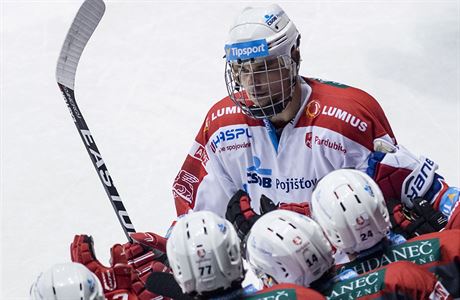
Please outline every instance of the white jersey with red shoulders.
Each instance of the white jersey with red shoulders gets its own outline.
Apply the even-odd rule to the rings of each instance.
[[[178,216],[190,210],[210,210],[222,216],[225,215],[227,202],[238,189],[245,189],[253,201],[253,208],[258,212],[260,196],[263,194],[279,202],[310,202],[311,193],[319,179],[331,171],[340,168],[357,168],[364,171],[367,166],[367,159],[373,148],[374,139],[382,138],[396,144],[392,130],[382,109],[375,99],[362,90],[333,82],[329,82],[316,79],[301,78],[301,107],[293,120],[284,127],[280,136],[269,120],[256,120],[247,116],[227,97],[218,102],[210,109],[187,157],[173,184],[173,192]]]

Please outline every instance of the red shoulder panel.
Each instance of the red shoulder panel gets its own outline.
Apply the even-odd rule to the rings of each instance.
[[[316,126],[326,128],[340,133],[350,139],[364,146],[370,150],[373,150],[373,142],[375,138],[381,137],[387,134],[394,139],[394,135],[387,119],[382,109],[376,100],[364,91],[351,87],[329,82],[324,82],[312,79],[305,79],[312,89],[312,93],[303,113],[298,122],[297,127],[310,126]]]

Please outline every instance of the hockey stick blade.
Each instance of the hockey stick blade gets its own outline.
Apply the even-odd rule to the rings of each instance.
[[[65,39],[57,64],[56,75],[57,82],[73,90],[75,81],[76,70],[81,56],[84,49],[89,40],[103,16],[105,11],[105,3],[101,0],[86,0],[81,6],[77,14],[74,19]]]
[[[80,110],[77,105],[74,93],[75,73],[82,53],[91,36],[95,30],[105,11],[105,6],[103,0],[86,0],[80,8],[72,24],[66,37],[58,60],[56,74],[57,82],[81,138],[102,183],[125,234],[129,241],[133,242],[130,233],[136,232],[116,188],[99,151]]]
[[[180,287],[174,278],[173,274],[169,273],[159,272],[153,272],[147,279],[145,286],[146,289],[151,292],[160,295],[170,298],[175,299],[185,300],[189,299],[193,299],[193,298],[183,293]]]

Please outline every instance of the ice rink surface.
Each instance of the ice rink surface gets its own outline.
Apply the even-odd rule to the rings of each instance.
[[[106,13],[82,56],[76,78],[77,101],[137,230],[164,233],[176,215],[170,187],[211,104],[225,96],[223,49],[228,29],[239,10],[248,5],[257,5],[263,2],[217,1],[106,1]],[[55,81],[56,63],[65,35],[82,1],[10,1],[1,1],[1,256],[1,299],[27,299],[30,285],[39,273],[55,263],[69,261],[69,246],[75,233],[93,234],[97,254],[102,262],[108,263],[110,245],[124,243],[125,237],[77,132]],[[302,33],[302,75],[336,81],[363,89],[378,99],[385,111],[399,142],[415,153],[430,157],[440,165],[440,172],[453,185],[460,185],[460,1],[278,1]]]

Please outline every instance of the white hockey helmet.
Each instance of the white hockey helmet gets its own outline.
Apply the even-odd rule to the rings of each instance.
[[[30,300],[103,300],[105,299],[100,281],[99,280],[94,273],[93,273],[83,265],[78,263],[70,262],[69,263],[57,264],[53,266],[45,272],[40,274],[31,287],[30,292]]]
[[[298,48],[300,43],[300,34],[293,23],[281,7],[275,3],[269,6],[256,8],[248,7],[244,9],[236,19],[230,30],[228,40],[225,46],[226,67],[225,74],[226,85],[230,97],[237,106],[241,108],[244,113],[254,118],[269,118],[283,111],[286,106],[292,98],[300,64],[300,56],[296,58],[297,62],[291,57],[292,50]]]
[[[356,253],[370,248],[382,240],[388,233],[390,226],[389,215],[383,195],[380,189],[374,181],[366,174],[358,170],[346,169],[332,171],[319,181],[312,195],[312,216],[321,226],[328,237],[330,242],[337,248],[349,254]]]
[[[307,287],[322,276],[334,266],[334,261],[332,248],[320,227],[316,222],[305,216],[291,211],[279,209],[263,215],[252,227],[246,242],[246,257],[250,265],[258,277],[263,280],[265,285],[284,283],[291,283]]]
[[[179,219],[175,225],[167,242],[167,255],[175,278],[184,293],[193,295],[196,294],[200,295],[228,289],[241,282],[244,278],[244,272],[240,250],[240,243],[236,232],[231,223],[211,212],[207,211],[199,211],[197,212],[191,212]]]

